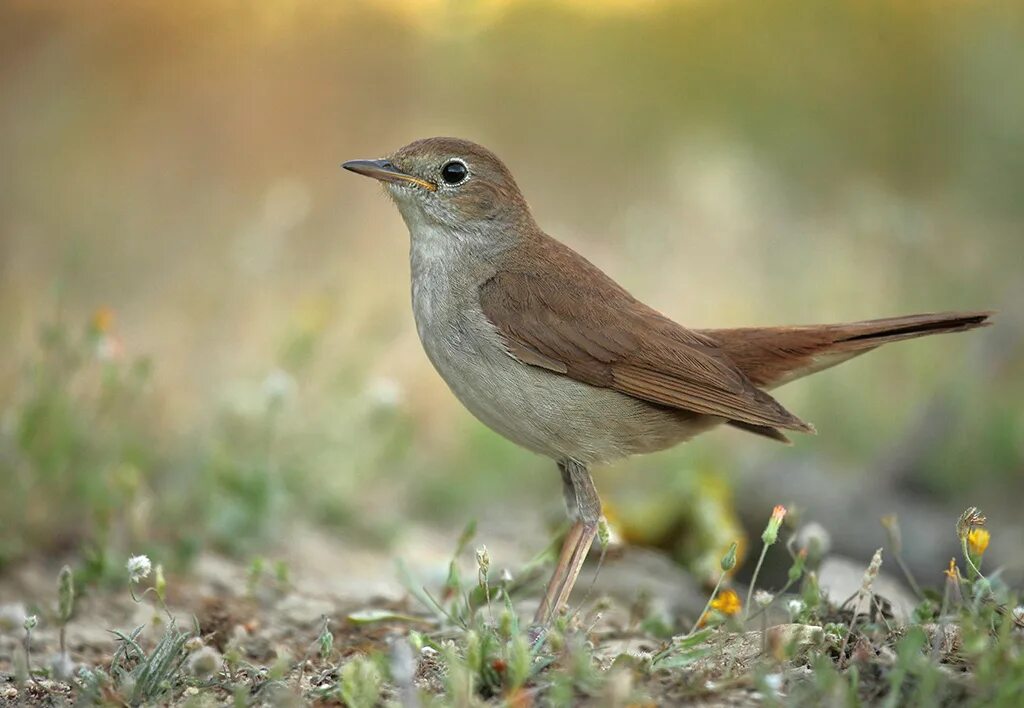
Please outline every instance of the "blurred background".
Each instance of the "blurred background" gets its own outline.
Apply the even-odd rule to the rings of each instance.
[[[486,144],[508,162],[544,228],[586,255],[644,301],[693,328],[826,322],[952,309],[998,309],[995,328],[897,345],[780,390],[779,399],[820,431],[788,448],[732,430],[719,430],[671,451],[598,469],[595,477],[617,527],[629,541],[660,546],[704,575],[742,528],[756,536],[775,502],[826,525],[838,550],[863,559],[885,539],[878,517],[899,512],[909,564],[934,581],[957,545],[952,526],[963,507],[978,504],[990,517],[993,556],[1020,573],[1024,452],[1024,4],[785,0],[769,3],[599,0],[351,1],[6,2],[0,7],[0,510],[0,573],[32,557],[82,556],[100,573],[130,552],[147,550],[186,566],[206,549],[249,555],[286,545],[297,525],[327,529],[337,543],[388,550],[423,527],[454,536],[469,518],[480,518],[483,541],[507,534],[538,551],[563,510],[555,466],[490,433],[459,406],[422,354],[410,316],[406,227],[376,186],[339,169],[342,160],[381,156],[418,137],[453,134]]]

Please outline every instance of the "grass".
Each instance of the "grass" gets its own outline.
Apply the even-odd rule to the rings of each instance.
[[[522,604],[536,592],[530,580],[550,553],[518,572],[519,579],[491,576],[489,553],[482,546],[473,551],[475,525],[469,524],[455,546],[444,585],[430,589],[406,574],[407,591],[416,604],[401,611],[369,610],[350,612],[336,622],[324,617],[314,636],[277,650],[272,662],[260,663],[238,635],[216,648],[208,621],[197,619],[184,630],[164,603],[169,591],[159,567],[153,573],[136,559],[124,574],[133,603],[153,602],[153,619],[146,628],[111,629],[117,641],[112,657],[98,664],[82,663],[72,675],[57,676],[54,666],[35,665],[28,649],[37,618],[25,620],[22,668],[8,679],[18,695],[51,704],[69,700],[99,705],[312,703],[360,708],[381,705],[641,705],[693,700],[729,702],[747,698],[771,705],[1015,705],[1024,684],[1024,612],[1018,591],[1003,584],[998,572],[982,573],[985,546],[977,541],[985,520],[973,507],[949,528],[963,540],[964,556],[949,563],[943,593],[925,589],[912,616],[900,622],[872,586],[885,557],[881,549],[866,570],[860,590],[845,603],[831,602],[818,586],[815,563],[794,547],[796,532],[791,529],[784,543],[792,562],[788,585],[763,600],[744,620],[738,608],[706,614],[693,629],[671,627],[672,636],[662,640],[643,623],[620,625],[602,620],[602,601],[574,608],[545,633],[524,625]],[[72,621],[76,591],[63,570],[53,590],[58,623]],[[459,568],[466,557],[475,557],[477,573],[465,578]],[[353,651],[353,641],[366,636],[378,637]],[[251,597],[258,589],[251,583],[239,593]],[[789,620],[778,621],[780,607],[787,607]],[[280,592],[288,579],[274,578]]]
[[[385,520],[376,525],[353,512],[352,495],[368,471],[393,464],[408,423],[393,407],[364,400],[349,400],[318,411],[315,422],[292,410],[296,384],[293,375],[275,368],[265,378],[225,387],[221,402],[192,429],[179,430],[167,424],[164,406],[169,393],[158,386],[150,358],[122,356],[109,313],[101,308],[86,324],[58,319],[40,329],[37,352],[23,367],[12,390],[0,432],[0,464],[5,486],[0,498],[0,570],[31,555],[72,549],[86,558],[78,570],[90,579],[116,580],[129,553],[142,549],[164,558],[168,567],[187,567],[201,548],[215,548],[234,554],[253,554],[272,542],[301,505],[302,516],[381,541],[390,533]],[[299,373],[303,364],[287,341],[282,354]],[[341,447],[350,453],[328,458],[317,451]],[[351,431],[351,439],[337,440],[338,424]]]

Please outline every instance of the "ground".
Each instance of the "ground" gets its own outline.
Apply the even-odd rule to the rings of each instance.
[[[761,598],[772,606],[741,626],[736,617],[689,633],[709,594],[660,552],[612,547],[595,582],[591,562],[574,599],[575,615],[538,640],[525,628],[536,602],[536,585],[547,568],[531,561],[516,543],[488,537],[487,572],[502,578],[489,584],[490,603],[481,597],[477,563],[466,534],[454,575],[449,566],[451,537],[427,530],[410,537],[392,555],[350,545],[317,529],[297,527],[292,532],[287,564],[269,560],[255,563],[204,553],[187,574],[166,577],[165,609],[151,586],[154,573],[135,585],[80,588],[66,632],[67,651],[75,669],[60,682],[58,568],[43,560],[23,562],[0,582],[0,597],[7,622],[0,643],[0,702],[59,705],[74,699],[112,704],[217,704],[233,698],[236,704],[419,705],[422,699],[448,705],[672,704],[685,699],[703,705],[813,704],[824,699],[869,704],[906,695],[918,701],[1004,703],[1022,680],[1024,633],[1021,609],[1001,603],[997,581],[950,580],[942,607],[926,612],[893,576],[829,557],[814,573],[814,586],[822,589],[820,608],[808,609],[808,572],[797,595]],[[24,629],[10,626],[12,607],[39,615],[28,646],[33,679],[24,678]],[[145,666],[158,664],[164,655],[160,677],[145,684]],[[123,638],[142,627],[132,643]],[[1000,688],[984,684],[1000,676]],[[395,557],[408,559],[396,570]]]

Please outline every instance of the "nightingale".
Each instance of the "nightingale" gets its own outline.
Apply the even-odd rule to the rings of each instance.
[[[571,526],[534,621],[543,628],[564,608],[598,530],[602,506],[589,471],[593,464],[665,449],[721,424],[786,443],[786,431],[814,432],[814,427],[795,416],[766,391],[840,363],[887,343],[933,334],[964,331],[987,324],[990,311],[921,314],[840,324],[688,330],[640,301],[586,259],[539,228],[509,169],[490,150],[464,139],[437,137],[414,141],[385,158],[344,162],[343,168],[381,181],[410,231],[412,305],[417,332],[428,358],[461,403],[476,417],[505,438],[557,462]]]

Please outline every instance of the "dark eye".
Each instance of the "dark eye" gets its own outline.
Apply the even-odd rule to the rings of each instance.
[[[441,170],[441,177],[446,184],[454,186],[460,184],[465,181],[468,176],[468,168],[464,163],[458,160],[451,160],[444,165]]]

